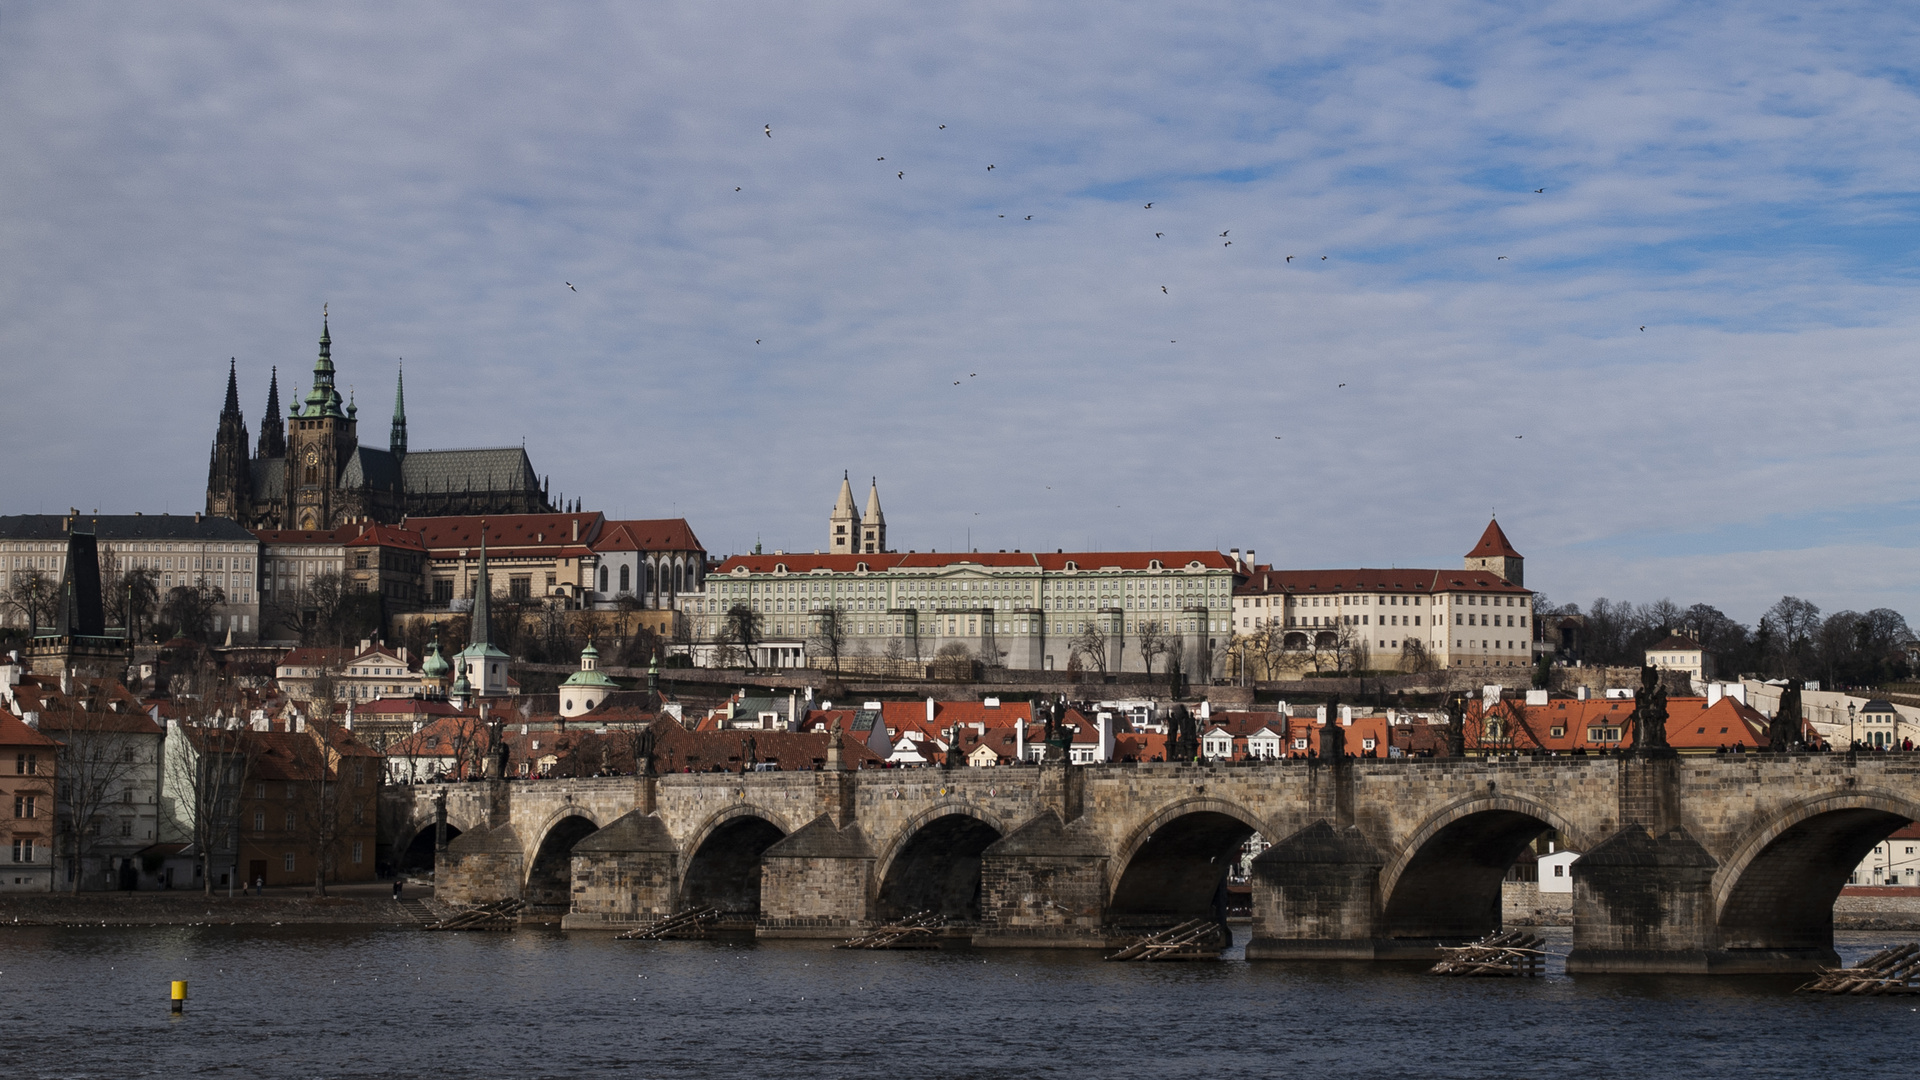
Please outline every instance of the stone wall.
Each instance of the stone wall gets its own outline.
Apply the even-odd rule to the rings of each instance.
[[[1507,927],[1528,926],[1571,926],[1573,909],[1571,892],[1541,892],[1536,882],[1505,881],[1502,886],[1502,925]]]

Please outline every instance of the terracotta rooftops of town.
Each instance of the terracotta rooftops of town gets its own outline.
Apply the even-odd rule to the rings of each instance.
[[[348,527],[359,531],[348,540],[348,546],[373,546],[397,548],[423,552],[427,549],[422,536],[417,532],[375,523],[366,523]]]
[[[595,551],[695,551],[704,550],[684,518],[605,521],[597,538],[591,545]]]
[[[1494,574],[1474,570],[1392,569],[1357,568],[1329,570],[1260,570],[1248,576],[1246,581],[1234,589],[1237,595],[1296,594],[1382,593],[1430,594],[1452,592],[1473,592],[1530,595],[1532,591],[1515,585]]]
[[[51,747],[56,745],[55,741],[26,724],[22,719],[0,708],[0,746],[15,747]],[[52,766],[50,762],[45,768],[51,770]]]
[[[1654,652],[1681,651],[1699,650],[1703,647],[1698,641],[1678,634],[1670,634],[1655,645],[1649,647],[1647,651]]]
[[[1466,558],[1507,557],[1521,558],[1520,554],[1515,550],[1499,525],[1496,519],[1492,519],[1475,547],[1466,554]]]
[[[863,565],[870,572],[960,569],[968,565],[1001,569],[1030,569],[1050,572],[1153,569],[1184,570],[1196,566],[1208,570],[1231,570],[1234,564],[1228,556],[1210,551],[1054,552],[1011,552],[901,553],[838,555],[805,554],[739,555],[728,557],[714,573],[731,573],[737,568],[754,573],[773,573],[781,565],[789,573],[805,573],[820,570],[843,573],[858,572]]]
[[[432,517],[409,517],[403,523],[404,527],[418,532],[428,549],[479,548],[483,525],[489,553],[520,547],[550,547],[573,545],[592,545],[597,539],[605,520],[600,512],[517,514]]]

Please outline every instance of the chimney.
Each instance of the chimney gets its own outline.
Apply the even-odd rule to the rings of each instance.
[[[1352,706],[1348,705],[1342,705],[1340,711],[1340,720],[1341,726],[1351,726],[1353,721]]]
[[[1234,565],[1235,571],[1240,571],[1243,567],[1239,548],[1234,548],[1230,550],[1230,557]]]
[[[936,704],[935,700],[931,695],[926,699],[925,710],[925,722],[930,729],[935,723]]]
[[[1576,700],[1583,701],[1589,700],[1590,696],[1590,688],[1584,685],[1576,688]]]
[[[579,541],[579,522],[576,516],[572,521],[572,541],[576,543]]]
[[[1015,723],[1016,747],[1016,759],[1024,763],[1026,757],[1024,736],[1028,720],[1020,720]]]
[[[59,685],[60,692],[64,695],[71,695],[73,691],[73,672],[71,668],[63,666],[60,672]]]
[[[1721,683],[1714,682],[1707,684],[1706,699],[1706,707],[1711,708],[1717,704],[1723,695],[1723,687]]]

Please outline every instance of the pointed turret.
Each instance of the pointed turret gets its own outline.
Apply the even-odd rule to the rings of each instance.
[[[1486,571],[1498,575],[1515,586],[1524,586],[1524,559],[1511,544],[1495,518],[1491,520],[1479,541],[1465,557],[1465,569]]]
[[[313,385],[307,395],[305,406],[300,415],[306,418],[346,418],[342,410],[342,400],[335,386],[335,370],[330,354],[331,339],[327,316],[323,310],[323,331],[319,343],[319,352],[314,369]]]
[[[871,479],[870,491],[861,525],[861,553],[883,553],[887,551],[886,540],[886,526],[877,491],[877,477]]]
[[[395,403],[390,432],[390,450],[395,457],[404,457],[407,451],[407,432],[404,403],[404,371],[402,365],[397,376]]]
[[[833,554],[852,554],[859,548],[858,520],[848,475],[843,471],[843,482],[830,518],[830,541],[829,552]]]
[[[210,515],[245,521],[251,511],[251,477],[248,434],[240,408],[237,385],[237,362],[230,359],[229,380],[210,459],[206,512]]]
[[[222,422],[230,418],[238,419],[242,418],[237,387],[237,374],[236,370],[237,358],[230,358],[229,378],[225,402],[221,415]]]
[[[272,370],[268,400],[255,456],[264,459],[277,459],[286,457],[285,429],[277,384],[277,366]]]
[[[507,695],[507,666],[510,658],[490,642],[489,600],[490,588],[484,520],[483,520],[471,618],[470,645],[458,655],[456,664],[459,680],[469,683],[472,694],[482,698]],[[453,692],[459,697],[460,686],[457,681]]]

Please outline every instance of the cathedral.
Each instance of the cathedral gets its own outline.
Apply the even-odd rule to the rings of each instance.
[[[230,365],[227,392],[211,454],[206,512],[257,530],[328,530],[359,520],[393,524],[408,516],[540,513],[553,511],[545,483],[536,474],[523,447],[409,452],[404,403],[404,377],[398,379],[388,449],[360,444],[357,432],[357,405],[338,394],[325,314],[311,388],[302,402],[297,394],[283,418],[275,368],[258,442],[252,446],[240,408],[236,370]]]

